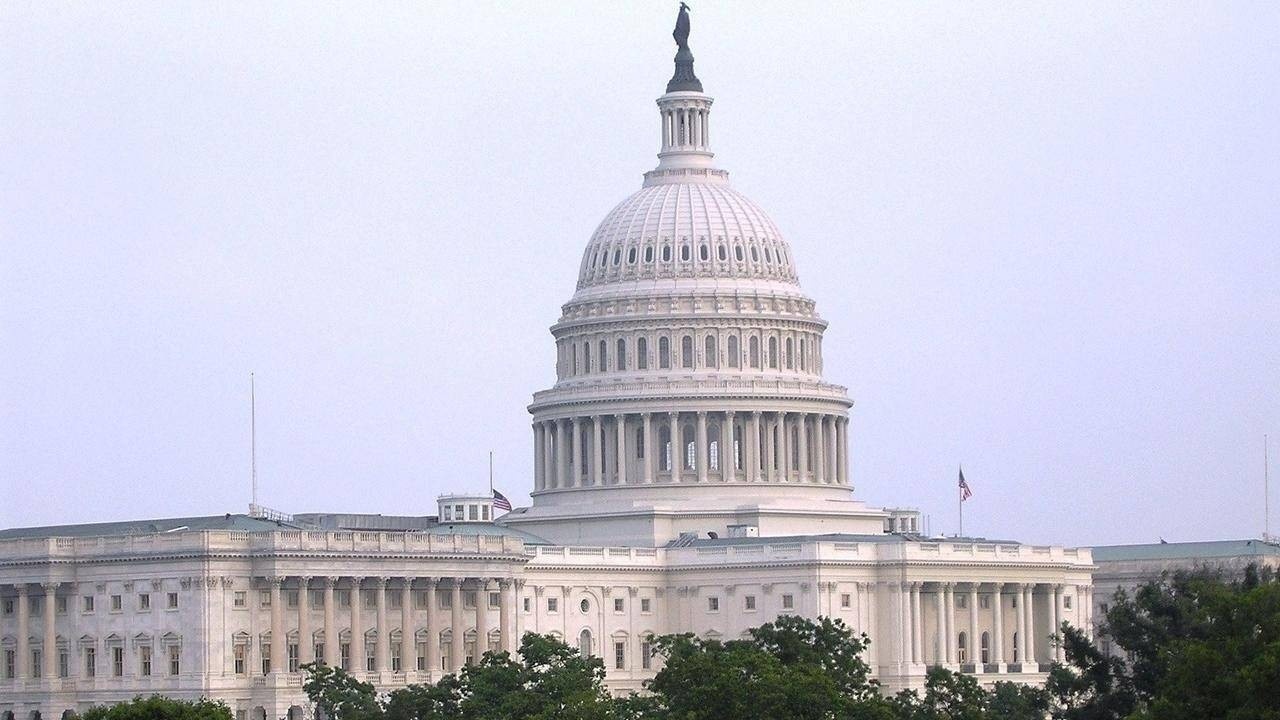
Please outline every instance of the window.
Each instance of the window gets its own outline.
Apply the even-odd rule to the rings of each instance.
[[[615,669],[625,669],[625,662],[626,644],[622,641],[615,641],[614,646],[614,665]]]
[[[402,668],[401,658],[402,648],[402,643],[398,642],[390,643],[391,667],[392,672],[401,672]]]
[[[599,342],[599,371],[604,372],[608,371],[607,350],[607,343],[604,339]]]
[[[42,678],[43,662],[42,649],[32,649],[30,653],[31,665],[31,672],[30,674],[32,678]]]
[[[615,249],[614,252],[612,265],[616,266],[620,264],[621,256],[621,249]]]
[[[96,648],[92,647],[86,647],[84,651],[84,659],[85,663],[84,667],[85,675],[90,678],[96,677]]]
[[[724,245],[720,245],[717,247],[718,253],[718,258],[721,262],[727,260],[727,251]]]
[[[1018,632],[1014,631],[1012,635],[1012,645],[1014,662],[1021,662],[1020,656]]]
[[[586,613],[590,612],[590,604],[589,600],[584,598],[580,602],[580,608],[581,612]]]
[[[578,643],[578,649],[581,657],[586,658],[592,656],[592,638],[590,630],[585,629],[580,632]]]
[[[626,370],[627,361],[626,356],[626,342],[622,339],[618,339],[616,343],[616,369],[620,371]]]
[[[749,352],[749,366],[755,369],[760,369],[760,345],[759,338],[753,336],[748,340]]]
[[[58,678],[67,678],[69,675],[69,654],[67,648],[60,648],[58,651]]]
[[[704,347],[704,362],[706,367],[713,368],[718,368],[718,355],[717,338],[712,335],[705,336]]]
[[[93,595],[82,596],[82,612],[87,613],[94,613],[94,605],[95,599]]]
[[[463,607],[469,609],[475,608],[477,602],[476,591],[464,591],[462,595],[463,599]]]
[[[467,506],[468,510],[468,520],[475,521],[479,519],[479,506],[472,504]]]
[[[840,604],[841,608],[845,609],[849,609],[851,606],[851,594],[847,593],[841,594]]]
[[[684,456],[684,469],[689,470],[695,470],[697,450],[695,440],[695,432],[692,426],[685,426],[682,432],[685,451]]]
[[[389,594],[387,601],[388,605],[391,609],[401,609],[403,604],[401,594],[397,592],[393,592]]]
[[[715,596],[707,597],[708,602],[707,604],[708,608],[708,612],[719,612],[719,598]]]
[[[628,258],[627,260],[628,264],[635,264],[637,256],[637,251],[635,247],[633,247],[628,250]]]
[[[686,262],[690,260],[691,254],[690,248],[687,244],[681,246],[680,250],[681,260]]]
[[[642,642],[640,646],[641,652],[641,664],[643,669],[650,669],[652,664],[652,650],[650,642],[646,640]]]
[[[138,611],[150,611],[150,595],[146,593],[138,594]]]
[[[651,600],[648,598],[641,598],[641,613],[651,613]]]
[[[442,507],[442,519],[445,521],[452,521],[452,510],[451,506],[446,505]]]
[[[748,595],[744,597],[744,610],[749,611],[755,611],[757,608],[756,601],[756,597],[753,595]]]
[[[960,594],[955,596],[955,602],[956,608],[961,609],[966,609],[968,605],[967,604],[967,596]]]
[[[671,367],[670,358],[670,347],[669,338],[665,337],[660,337],[658,343],[659,369],[668,369]]]
[[[707,244],[701,244],[699,250],[699,254],[700,260],[705,261],[709,260],[709,250]]]
[[[591,350],[590,343],[583,343],[583,373],[588,375],[591,371]]]
[[[652,246],[646,246],[644,253],[644,263],[651,263],[653,259],[653,250]]]
[[[179,596],[177,592],[169,592],[167,595],[167,609],[177,609],[179,606]],[[297,594],[296,590],[293,594],[293,603],[296,608],[297,602]]]
[[[262,675],[266,676],[270,674],[271,670],[270,660],[271,656],[271,643],[262,643],[260,647],[261,667]]]
[[[500,608],[501,604],[501,596],[500,592],[488,592],[488,604],[489,608]]]
[[[0,607],[0,612],[5,616],[10,616],[14,614],[16,605],[16,600],[13,598],[4,598]]]
[[[730,335],[727,340],[727,354],[728,366],[731,368],[739,368],[741,360],[740,356],[739,341],[737,335]]]
[[[245,608],[247,604],[247,595],[245,591],[235,591],[233,598],[233,607],[238,608]]]
[[[547,611],[550,613],[558,613],[558,598],[551,597],[553,598],[547,598]]]
[[[637,368],[643,370],[648,369],[647,348],[647,338],[642,337],[637,339],[637,349],[636,356]]]
[[[324,662],[325,652],[325,643],[317,641],[313,645],[313,652],[314,656],[312,660],[315,664],[320,664]]]
[[[670,246],[663,246],[662,259],[665,262],[670,262],[672,255]]]
[[[686,335],[681,338],[681,364],[683,368],[694,368],[694,359],[693,340],[692,336]]]
[[[414,593],[414,603],[416,608],[423,609],[429,608],[430,598],[430,593],[426,591],[418,591]]]
[[[438,607],[441,609],[450,609],[452,606],[452,597],[451,593],[445,592],[437,592]]]
[[[340,643],[340,668],[349,672],[351,668],[351,650],[349,642]]]
[[[769,365],[770,369],[778,369],[778,343],[776,337],[770,337],[768,343],[768,347]]]
[[[794,605],[794,598],[792,594],[782,594],[782,608],[788,610],[793,609]]]
[[[421,642],[416,644],[416,669],[421,672],[426,671],[427,669],[427,642]]]
[[[290,642],[287,646],[287,666],[289,672],[294,673],[299,672],[300,662],[300,654],[298,642]]]
[[[120,646],[111,647],[112,655],[112,673],[113,677],[122,677],[124,665],[124,648]]]
[[[272,599],[271,592],[266,590],[261,590],[259,593],[259,604],[261,608],[269,608],[272,604]]]
[[[990,658],[989,643],[990,637],[988,632],[983,632],[980,637],[980,658],[982,663],[986,664],[990,663]]]
[[[172,645],[168,647],[169,670],[169,675],[176,676],[180,674],[181,669],[180,646]]]
[[[243,644],[236,644],[233,649],[234,657],[234,672],[237,676],[246,674],[246,662],[247,646]]]
[[[613,598],[613,608],[615,613],[620,613],[624,612],[624,602],[622,598]]]
[[[16,676],[16,651],[12,649],[4,649],[4,679],[14,679]]]
[[[139,674],[143,677],[149,677],[152,673],[152,647],[143,645],[139,649]]]
[[[65,614],[67,610],[67,596],[55,596],[55,614]]]
[[[1072,596],[1068,595],[1064,595],[1063,598],[1064,609],[1068,610],[1072,609]]]
[[[752,262],[759,262],[759,257],[758,248],[753,244],[750,249],[751,256]]]
[[[981,609],[990,609],[991,600],[991,596],[988,594],[982,594],[979,599],[979,605]]]
[[[527,596],[522,599],[522,608],[525,613],[531,612],[531,598]]]
[[[1100,610],[1103,615],[1107,614],[1109,611],[1109,603],[1100,603]]]
[[[786,369],[795,369],[794,344],[792,338],[788,337],[785,342],[785,353]]]
[[[645,435],[643,426],[636,429],[634,446],[636,450],[636,459],[642,459],[645,455]]]
[[[968,662],[967,634],[964,632],[959,632],[957,639],[957,646],[956,644],[958,659],[959,663],[964,664]]]

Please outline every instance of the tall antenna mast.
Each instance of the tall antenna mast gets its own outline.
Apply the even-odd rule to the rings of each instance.
[[[256,513],[258,496],[258,486],[256,470],[256,406],[254,374],[251,372],[250,379],[251,377],[251,503],[250,514]]]

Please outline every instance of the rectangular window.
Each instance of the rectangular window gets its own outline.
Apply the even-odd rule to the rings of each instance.
[[[420,591],[415,594],[415,603],[417,608],[421,609],[425,609],[429,607],[429,600],[430,596],[427,591]]]
[[[60,649],[58,655],[58,677],[63,678],[69,677],[69,652],[65,649]]]
[[[396,592],[391,592],[388,597],[388,606],[392,609],[400,609],[402,605],[402,597],[400,593]]]
[[[270,663],[271,659],[271,643],[264,643],[260,645],[261,668],[263,676],[269,675],[271,671],[271,667]]]
[[[288,672],[295,673],[299,671],[300,663],[300,652],[298,643],[291,642],[287,646],[287,652]]]
[[[362,591],[361,596],[362,608],[372,608],[377,606],[377,597],[378,591],[373,589],[366,589]]]
[[[523,611],[527,613],[531,611],[531,598],[527,596],[523,598]]]
[[[4,649],[4,679],[14,679],[16,676],[16,651],[12,649]]]
[[[87,613],[94,613],[94,596],[90,595],[82,596],[82,612]]]
[[[489,608],[500,608],[501,604],[501,596],[500,592],[488,592],[488,604]]]
[[[152,669],[152,649],[148,646],[143,646],[139,648],[139,674],[143,677],[150,677]]]
[[[234,673],[237,675],[244,675],[246,672],[246,658],[247,646],[238,643],[234,648]]]
[[[324,604],[325,594],[323,590],[309,590],[309,603],[312,608],[323,608]]]
[[[745,595],[744,598],[744,609],[747,611],[754,611],[757,609],[756,602],[756,597],[753,595]]]
[[[111,647],[112,653],[112,671],[113,677],[122,677],[124,666],[124,648],[119,646]]]
[[[233,607],[238,608],[245,608],[247,605],[247,593],[244,591],[235,591],[233,598]]]
[[[122,595],[112,595],[110,598],[110,608],[112,612],[118,612],[122,611]]]
[[[350,643],[340,643],[340,666],[343,670],[350,671],[351,663]]]
[[[842,609],[847,609],[851,608],[851,594],[845,593],[841,595],[840,604]]]
[[[65,614],[67,610],[67,596],[55,596],[55,610],[56,614]]]
[[[442,515],[441,520],[445,522],[452,521],[452,507],[447,505],[442,506]]]
[[[624,612],[624,602],[622,598],[613,598],[613,608],[615,613],[620,613]]]
[[[391,668],[392,672],[401,672],[401,655],[402,643],[390,643],[391,663]]]
[[[139,611],[149,611],[151,607],[150,602],[150,595],[147,593],[142,593],[138,595],[138,607]]]
[[[43,661],[42,653],[40,649],[32,649],[30,654],[31,664],[31,678],[38,678],[42,677]]]
[[[615,669],[625,669],[625,657],[626,647],[625,642],[618,641],[614,643],[614,665]]]
[[[351,606],[351,590],[340,590],[336,592],[338,599],[339,607],[348,608]]]
[[[981,595],[979,600],[981,609],[990,609],[991,597],[988,593]]]
[[[176,645],[172,645],[168,647],[169,670],[169,675],[176,676],[180,674],[181,670],[180,647]]]
[[[794,605],[794,598],[792,594],[782,594],[782,608],[788,610],[793,609]]]
[[[644,640],[641,644],[641,654],[642,668],[647,670],[651,668],[651,664],[652,650],[650,642]]]
[[[259,604],[261,608],[269,608],[272,604],[272,599],[271,592],[267,590],[261,590],[259,593]]]
[[[427,643],[417,643],[417,650],[416,667],[418,671],[423,672],[427,670]]]
[[[177,592],[169,592],[167,595],[167,609],[177,609],[179,606],[179,596]]]
[[[16,605],[16,602],[14,598],[4,598],[0,605],[0,609],[4,616],[10,616],[14,614]]]
[[[1064,609],[1068,610],[1072,609],[1072,596],[1068,595],[1063,596]]]
[[[558,612],[558,598],[547,598],[547,611],[550,613],[554,613]]]
[[[84,653],[85,667],[85,676],[91,678],[96,677],[96,649],[92,647],[86,647]]]
[[[463,594],[463,607],[467,609],[471,609],[476,607],[477,597],[476,591],[465,591]]]
[[[314,656],[312,660],[317,664],[321,664],[324,662],[325,650],[325,644],[322,642],[316,642],[313,646],[313,650]]]
[[[482,515],[481,519],[486,521],[490,520],[490,505],[482,505],[481,507]]]
[[[452,594],[448,592],[437,592],[438,607],[441,609],[451,609],[452,605]]]
[[[299,591],[295,590],[285,591],[286,607],[291,608],[295,608],[299,607],[300,597]]]
[[[651,612],[651,600],[648,598],[641,598],[641,613],[647,613]]]
[[[714,596],[707,598],[707,602],[708,612],[719,612],[719,598]]]
[[[376,648],[374,643],[366,643],[366,647],[365,670],[369,672],[375,671],[376,667]]]
[[[967,609],[967,596],[963,595],[955,595],[955,604],[957,609]]]

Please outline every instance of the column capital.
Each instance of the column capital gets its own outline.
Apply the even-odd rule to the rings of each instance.
[[[48,582],[43,582],[40,584],[47,594],[56,592],[60,584],[59,582],[53,581]]]
[[[313,577],[308,575],[304,575],[302,576],[298,576],[299,586],[302,589],[306,589]]]
[[[624,422],[626,417],[627,413],[615,413],[613,416],[616,422]]]
[[[322,581],[323,585],[327,588],[334,588],[338,583],[340,578],[337,576],[323,576]]]
[[[697,410],[696,413],[699,418],[705,418],[707,414],[707,410]]]
[[[349,579],[351,584],[354,589],[359,589],[362,583],[366,578],[363,576],[350,576]]]
[[[762,415],[762,411],[758,410],[749,411],[753,418],[757,418],[757,419]]]
[[[274,575],[264,578],[265,582],[274,589],[280,588],[283,584],[284,580],[284,576]]]
[[[374,578],[375,586],[379,589],[385,589],[387,585],[389,578],[387,577],[380,576]]]
[[[403,576],[402,579],[404,587],[408,588],[412,588],[414,583],[417,578],[414,576]]]

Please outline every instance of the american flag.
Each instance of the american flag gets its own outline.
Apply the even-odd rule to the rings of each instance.
[[[495,489],[492,492],[494,500],[493,504],[495,508],[509,512],[512,510],[512,504],[504,495]]]
[[[962,467],[959,472],[959,479],[958,484],[960,491],[960,498],[962,502],[970,498],[972,494],[972,492],[964,477]]]

